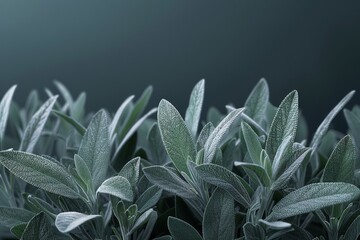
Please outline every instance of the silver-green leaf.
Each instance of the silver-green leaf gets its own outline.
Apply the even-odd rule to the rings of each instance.
[[[97,190],[96,193],[103,193],[112,195],[124,200],[131,202],[133,201],[134,195],[131,184],[130,183],[125,177],[119,176],[114,176],[104,181],[101,185]]]
[[[343,203],[355,200],[360,197],[360,192],[359,188],[354,185],[347,183],[316,183],[307,185],[301,188],[290,193],[279,201],[273,208],[271,213],[267,220],[273,220],[286,218],[318,210],[319,209],[337,204]]]
[[[202,236],[198,233],[196,229],[186,222],[180,219],[173,217],[169,217],[168,220],[168,227],[173,239],[176,240],[202,240]]]
[[[186,164],[188,157],[194,160],[196,157],[196,153],[194,140],[189,131],[185,123],[180,114],[172,104],[165,100],[161,100],[159,104],[158,111],[158,123],[162,139],[167,152],[170,158],[179,172],[184,172],[189,174]]]
[[[13,95],[17,86],[15,85],[14,85],[6,92],[2,99],[0,103],[0,146],[3,140],[6,127],[6,125],[9,113],[11,103]]]
[[[264,117],[265,113],[268,101],[269,101],[269,90],[268,85],[265,79],[261,79],[256,85],[248,97],[244,105],[246,109],[245,112],[248,116],[255,120],[258,124]]]
[[[72,177],[61,165],[54,162],[46,158],[29,153],[22,152],[18,151],[6,150],[8,151],[0,151],[0,163],[10,171],[10,172],[24,181],[28,183],[44,190],[50,192],[63,196],[71,198],[78,198],[78,189],[76,183]]]
[[[101,215],[87,215],[82,213],[76,212],[64,212],[57,215],[55,221],[55,225],[58,230],[63,233],[67,233],[73,230],[81,225],[86,222],[95,218],[101,217]]]
[[[194,138],[196,137],[199,123],[201,114],[202,107],[204,96],[204,90],[205,80],[200,80],[195,86],[192,91],[190,98],[189,105],[186,111],[185,117],[185,121],[187,126],[191,133]]]

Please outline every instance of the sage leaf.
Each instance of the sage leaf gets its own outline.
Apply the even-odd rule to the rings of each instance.
[[[279,106],[277,110],[274,118],[270,127],[269,134],[266,143],[265,149],[271,160],[273,160],[279,147],[285,138],[290,137],[292,143],[295,137],[298,121],[298,93],[294,90],[286,96]]]
[[[199,123],[201,114],[202,107],[204,96],[204,91],[205,81],[201,79],[195,86],[192,91],[190,98],[189,105],[186,111],[185,117],[185,121],[187,126],[191,133],[194,138],[196,137]]]
[[[310,144],[310,146],[313,150],[312,149],[312,154],[317,151],[318,148],[322,140],[328,129],[331,122],[335,117],[341,110],[352,97],[355,93],[355,91],[352,91],[346,95],[331,111],[326,117],[321,124],[320,124],[315,133]]]
[[[161,166],[152,166],[144,168],[143,167],[143,172],[150,182],[169,192],[174,193],[174,194],[186,199],[197,198],[197,196],[193,190],[191,190],[191,185],[186,182],[173,172],[168,169],[168,168]]]
[[[244,108],[240,108],[232,111],[218,124],[207,140],[204,147],[204,162],[207,163],[211,163],[215,157],[216,151],[220,147],[228,133],[230,132],[232,126],[239,120],[241,115],[244,110]]]
[[[250,222],[248,222],[243,226],[243,230],[245,237],[246,240],[253,240],[266,239],[265,237],[265,233],[264,229],[261,226],[257,224],[255,225]]]
[[[76,171],[82,180],[87,186],[91,186],[92,182],[91,174],[89,169],[84,160],[77,154],[74,155],[74,159],[75,167]]]
[[[140,168],[140,157],[138,157],[131,160],[123,167],[119,173],[119,176],[121,176],[127,179],[133,188],[135,188],[139,178]]]
[[[327,163],[324,169],[323,176],[323,182],[342,182],[353,183],[354,179],[355,163],[356,157],[355,146],[349,134],[339,141],[329,158]]]
[[[49,116],[58,96],[54,96],[50,98],[49,98],[32,117],[26,127],[20,146],[20,151],[32,152],[37,142],[41,135],[41,133]]]
[[[207,140],[211,134],[213,132],[214,128],[213,124],[210,122],[206,124],[201,131],[198,137],[196,144],[197,151],[199,151],[204,148],[205,144]]]
[[[52,111],[53,113],[62,119],[66,122],[73,126],[82,137],[85,134],[86,130],[87,129],[83,126],[75,119],[59,111],[53,110]]]
[[[157,186],[153,185],[144,192],[139,196],[135,203],[138,207],[138,212],[142,213],[143,212],[154,206],[159,200],[161,197],[162,193],[162,189]]]
[[[238,202],[247,208],[250,207],[251,200],[249,195],[246,189],[239,178],[236,174],[221,166],[213,164],[203,164],[195,168],[202,179],[207,182],[225,190]]]
[[[200,234],[191,225],[180,219],[173,217],[169,217],[167,222],[169,230],[173,239],[176,240],[202,240],[202,238]]]
[[[119,121],[125,109],[132,100],[134,97],[134,95],[130,96],[126,99],[125,100],[120,106],[116,112],[113,118],[109,127],[110,130],[109,130],[111,138],[113,138],[115,135],[116,130],[119,124]]]
[[[111,147],[110,148],[109,129],[108,116],[104,110],[100,110],[99,112],[94,115],[85,133],[81,142],[78,154],[85,162],[89,169],[92,177],[93,185],[96,188],[105,180],[107,173],[109,162]]]
[[[355,200],[360,196],[360,190],[355,186],[351,184],[347,183],[330,183],[315,183],[307,185],[290,193],[279,201],[273,208],[271,213],[267,220],[273,220],[286,218],[318,210],[319,209],[337,204],[343,203]]]
[[[287,229],[285,228],[290,228],[292,225],[289,223],[281,221],[268,222],[268,221],[261,219],[258,221],[263,224],[267,227],[271,229],[278,230]]]
[[[246,114],[257,122],[260,123],[265,114],[268,101],[269,101],[269,90],[268,85],[265,79],[261,79],[256,85],[248,97],[245,103],[245,112]]]
[[[14,85],[6,92],[2,99],[0,103],[0,145],[2,144],[6,127],[6,125],[8,118],[10,107],[13,96],[14,93],[17,86],[15,85]]]
[[[241,125],[241,127],[244,137],[248,152],[252,160],[255,164],[261,164],[260,161],[260,154],[261,156],[262,147],[260,141],[259,142],[258,136],[255,132],[247,123],[243,122]]]
[[[38,240],[59,239],[70,239],[68,238],[62,237],[64,238],[58,238],[60,237],[56,230],[52,225],[50,221],[49,217],[42,212],[41,212],[35,216],[30,220],[25,229],[21,238],[21,240],[32,240],[36,239]]]
[[[119,176],[114,176],[104,181],[101,185],[97,190],[96,193],[103,193],[112,195],[124,200],[131,202],[133,201],[134,195],[131,184],[130,183],[125,177]]]
[[[35,155],[34,154],[17,151],[8,150],[6,151],[0,151],[0,163],[10,171],[10,172],[24,181],[28,183],[44,190],[50,192],[63,196],[71,198],[78,198],[78,189],[76,184],[74,180],[70,174],[62,167],[58,164],[46,158]]]
[[[272,183],[271,188],[273,190],[277,190],[286,187],[287,183],[299,168],[306,158],[311,150],[312,149],[308,149],[295,160],[279,177]]]
[[[344,236],[343,239],[346,240],[357,240],[359,238],[360,234],[360,216],[359,216],[355,218],[355,219],[351,224],[346,231]]]
[[[164,99],[160,101],[158,109],[158,124],[163,142],[166,150],[170,158],[175,166],[179,172],[184,172],[189,174],[186,164],[188,157],[194,160],[196,157],[196,153],[194,141],[185,123],[180,114],[172,104]]]
[[[34,213],[24,209],[18,208],[2,207],[1,205],[0,210],[0,225],[5,226],[10,228],[16,225],[26,223],[34,216]]]
[[[261,185],[266,187],[270,187],[271,183],[271,180],[265,169],[261,166],[256,164],[243,162],[234,162],[235,166],[239,166],[248,171],[245,172],[251,171],[257,178],[258,179],[253,179],[254,181],[258,181]],[[251,176],[249,175],[250,178],[252,178],[252,174]]]
[[[101,217],[101,215],[87,215],[82,213],[76,212],[62,212],[57,215],[55,221],[55,225],[58,230],[63,233],[67,233],[72,231],[73,230],[86,222],[95,218]]]
[[[218,187],[210,198],[208,203],[205,209],[203,220],[203,232],[204,240],[215,240],[220,239],[227,240],[234,240],[235,227],[234,204],[233,198],[225,191],[219,188]]]

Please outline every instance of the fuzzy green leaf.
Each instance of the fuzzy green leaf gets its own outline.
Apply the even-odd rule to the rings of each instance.
[[[112,195],[124,200],[131,202],[133,201],[134,195],[131,184],[130,183],[125,177],[119,176],[114,176],[104,181],[101,185],[97,190],[96,193],[103,193]]]
[[[257,164],[260,164],[260,157],[262,149],[261,143],[260,142],[258,138],[258,136],[255,132],[247,123],[243,122],[241,125],[242,130],[247,148],[249,154],[253,162]]]
[[[27,223],[34,215],[35,214],[27,210],[19,208],[1,207],[0,208],[0,225],[5,226],[10,228],[18,224]]]
[[[0,160],[1,164],[7,168],[10,172],[24,181],[37,187],[50,192],[63,196],[71,198],[78,198],[78,191],[77,186],[74,180],[70,174],[62,167],[58,164],[46,158],[35,155],[34,154],[17,151],[8,150],[6,151],[0,151]]]
[[[258,221],[263,224],[267,227],[271,229],[278,230],[287,229],[285,228],[290,228],[291,226],[291,224],[286,222],[280,221],[269,222],[261,219]]]
[[[86,128],[80,124],[77,120],[59,111],[53,110],[51,111],[66,122],[73,126],[77,131],[79,134],[83,136],[85,134],[86,130]]]
[[[258,225],[254,225],[250,222],[248,222],[243,226],[243,230],[245,237],[246,240],[253,240],[266,239],[265,236],[265,232],[261,226],[257,224]]]
[[[180,219],[173,217],[169,217],[167,222],[169,230],[174,240],[202,240],[202,238],[200,234],[191,225]]]
[[[41,133],[49,116],[58,96],[54,96],[50,98],[49,98],[32,117],[29,122],[26,128],[19,148],[21,151],[32,152],[37,142],[41,135]]]
[[[92,177],[93,185],[96,188],[105,180],[109,163],[110,151],[109,127],[108,116],[104,110],[100,110],[97,114],[94,115],[82,139],[78,154],[84,160],[90,171]]]
[[[245,169],[254,173],[257,178],[256,181],[257,179],[260,183],[262,185],[266,187],[270,187],[271,183],[271,180],[266,171],[263,167],[257,164],[242,162],[235,162],[235,166],[239,166]],[[249,176],[250,178],[253,176]]]
[[[55,223],[56,228],[61,232],[63,233],[67,233],[73,230],[81,225],[86,222],[95,218],[101,217],[101,215],[87,215],[82,213],[76,212],[62,212],[56,216]]]
[[[234,201],[232,197],[225,191],[219,188],[217,188],[209,200],[204,213],[203,222],[203,232],[204,240],[214,240],[221,239],[225,240],[227,239],[231,240],[234,239],[235,228],[234,205]]]
[[[360,190],[355,186],[351,184],[345,183],[313,183],[315,184],[310,184],[303,187],[290,193],[279,201],[273,208],[271,213],[267,220],[273,220],[285,218],[311,212],[319,209],[337,204],[343,203],[355,200],[360,196]]]
[[[0,146],[3,140],[6,127],[6,125],[9,113],[11,103],[13,95],[17,86],[15,85],[14,85],[6,92],[2,99],[0,103]]]
[[[199,123],[201,114],[202,107],[204,96],[204,91],[205,81],[201,79],[195,86],[192,91],[190,98],[189,105],[186,111],[185,117],[185,121],[187,126],[191,133],[194,138],[196,137]]]
[[[173,172],[168,169],[168,168],[161,166],[151,166],[143,169],[143,171],[145,175],[148,179],[149,181],[163,189],[184,198],[196,198],[197,196],[191,189],[191,185],[186,182]]]
[[[285,138],[290,137],[292,143],[295,137],[298,121],[298,95],[297,91],[293,91],[287,95],[281,103],[276,113],[271,125],[266,143],[265,149],[271,160],[273,160],[279,147]]]
[[[199,152],[201,148],[202,149],[203,149],[207,140],[211,134],[213,132],[214,128],[213,124],[210,122],[204,126],[199,135],[196,143],[196,147]]]
[[[164,145],[168,154],[175,166],[179,172],[184,172],[189,174],[186,164],[188,157],[194,160],[196,157],[196,153],[194,141],[185,123],[180,114],[172,104],[165,100],[161,100],[159,104],[158,111],[158,123]]]
[[[135,187],[137,183],[139,178],[140,168],[140,157],[138,157],[131,160],[123,167],[119,173],[119,176],[121,176],[125,178],[130,182],[131,186]]]
[[[159,200],[161,197],[162,193],[162,189],[161,189],[157,186],[154,185],[149,188],[139,196],[135,203],[138,207],[138,212],[142,213],[143,212],[154,206]]]
[[[203,164],[195,168],[202,179],[207,182],[225,190],[238,202],[244,206],[249,208],[251,200],[249,194],[237,175],[223,167],[213,164]]]
[[[328,129],[331,122],[335,117],[352,97],[355,93],[355,91],[352,91],[346,95],[331,111],[326,117],[317,129],[314,135],[310,144],[310,146],[313,150],[312,153],[316,152],[322,140]]]
[[[344,237],[341,239],[348,240],[355,240],[359,239],[360,233],[360,216],[359,216],[355,218],[355,219],[348,228],[345,233]]]
[[[115,135],[116,129],[118,127],[119,123],[119,121],[125,109],[132,100],[134,97],[134,95],[130,96],[126,99],[124,101],[120,106],[116,112],[111,122],[109,129],[111,138]]]
[[[36,239],[38,240],[59,239],[69,239],[67,238],[60,238],[59,234],[57,234],[50,221],[49,217],[42,212],[32,218],[30,222],[27,225],[25,229],[21,238],[21,240],[32,240]]]
[[[236,109],[229,113],[217,126],[208,138],[205,144],[204,149],[204,162],[208,163],[212,162],[215,156],[216,152],[217,149],[220,148],[222,143],[229,133],[231,129],[232,126],[239,120],[241,115],[244,110],[244,108],[239,108],[241,109]]]
[[[245,103],[245,112],[249,117],[253,119],[257,122],[260,122],[264,117],[268,101],[269,101],[269,90],[268,85],[265,79],[261,79],[256,85],[248,97]]]
[[[74,159],[75,167],[76,171],[82,180],[86,185],[91,186],[92,182],[91,174],[89,169],[84,160],[77,154],[74,155]]]
[[[329,158],[327,163],[324,169],[323,178],[322,180],[325,182],[342,182],[353,183],[354,179],[355,163],[356,157],[355,146],[350,136],[348,135],[339,141]]]

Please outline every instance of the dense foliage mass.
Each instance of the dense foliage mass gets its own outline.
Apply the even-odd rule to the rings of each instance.
[[[354,93],[350,92],[337,104],[320,125],[313,136],[309,136],[305,120],[298,108],[298,93],[293,91],[276,107],[269,102],[269,90],[266,81],[261,79],[248,97],[243,107],[226,106],[226,115],[212,107],[207,113],[206,121],[201,119],[205,81],[200,81],[193,89],[186,113],[182,116],[172,104],[162,99],[157,108],[144,112],[152,92],[151,86],[135,101],[135,96],[127,97],[114,114],[101,110],[94,114],[85,112],[86,94],[82,93],[75,99],[60,82],[54,82],[59,96],[46,89],[48,99],[42,103],[36,91],[31,92],[23,109],[12,100],[16,86],[11,87],[2,98],[0,105],[0,233],[3,239],[13,238],[26,239],[93,239],[116,240],[172,239],[176,240],[257,239],[323,239],[356,240],[360,235],[360,163],[358,155],[360,147],[360,107],[355,106],[352,110],[343,109]],[[348,135],[330,129],[330,123],[342,109],[349,126]],[[151,118],[156,111],[157,120]]]

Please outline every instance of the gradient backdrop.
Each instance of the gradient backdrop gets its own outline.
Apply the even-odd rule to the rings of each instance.
[[[193,84],[202,78],[206,79],[205,108],[214,105],[224,111],[224,105],[231,102],[238,106],[242,105],[252,88],[261,77],[265,77],[270,84],[271,100],[276,106],[290,90],[297,89],[300,95],[300,105],[313,130],[331,109],[348,91],[355,89],[359,91],[348,107],[360,101],[360,13],[360,1],[268,1],[170,0],[128,0],[95,1],[57,0],[29,1],[0,0],[0,95],[13,84],[19,84],[15,98],[20,104],[32,88],[41,90],[47,87],[54,89],[52,81],[56,79],[63,82],[75,95],[85,90],[88,94],[87,110],[96,110],[104,106],[113,112],[129,94],[139,95],[145,87],[151,84],[155,89],[151,104],[155,107],[161,98],[167,98],[184,113]],[[336,123],[341,129],[344,121],[342,116],[337,118]]]

